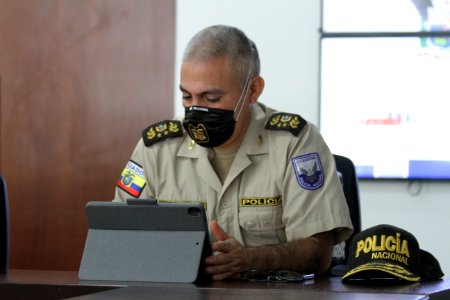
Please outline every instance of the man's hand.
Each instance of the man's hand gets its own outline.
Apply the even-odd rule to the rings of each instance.
[[[230,236],[213,220],[210,225],[212,233],[217,240],[211,247],[215,255],[206,258],[206,272],[212,275],[213,280],[223,280],[231,278],[239,278],[241,272],[247,271],[251,269],[262,270],[289,270],[304,273],[311,273],[320,274],[326,272],[330,266],[331,258],[334,242],[334,236],[332,231],[321,232],[304,239],[291,241],[283,244],[269,246],[253,247],[244,248],[236,239]]]
[[[214,219],[210,224],[211,231],[218,241],[213,243],[211,247],[215,255],[206,258],[206,272],[213,275],[212,276],[214,280],[224,280],[230,278],[238,278],[241,272],[250,266],[249,258],[244,255],[242,245],[235,239],[227,234],[218,224]]]

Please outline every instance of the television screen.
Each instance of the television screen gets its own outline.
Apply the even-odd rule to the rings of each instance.
[[[320,84],[320,129],[332,152],[349,157],[356,164],[358,178],[408,179],[450,179],[450,37],[347,37],[323,37],[321,41]]]
[[[428,32],[447,31],[450,29],[450,4],[448,0],[322,0],[322,29],[324,33],[341,32],[414,32],[424,31]]]

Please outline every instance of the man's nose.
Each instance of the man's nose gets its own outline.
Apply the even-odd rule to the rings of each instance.
[[[193,97],[191,102],[192,106],[201,106],[201,101],[200,97]]]
[[[208,106],[208,102],[204,100],[202,96],[192,96],[191,105],[194,106]]]

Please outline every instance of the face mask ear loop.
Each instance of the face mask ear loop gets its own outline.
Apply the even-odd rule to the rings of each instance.
[[[253,70],[253,62],[252,62],[250,67],[246,82],[245,84],[239,100],[235,108],[236,110],[236,108],[241,102],[242,101],[242,104],[240,108],[236,117],[236,121],[238,120],[241,112],[243,108],[245,100],[244,102],[243,100],[244,100],[247,98],[249,90],[250,82],[251,75]],[[242,97],[243,96],[245,97]]]

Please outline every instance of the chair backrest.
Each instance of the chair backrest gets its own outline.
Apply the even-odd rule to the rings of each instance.
[[[8,270],[9,247],[9,217],[8,200],[8,196],[6,180],[0,175],[0,273],[4,273]]]
[[[346,259],[347,260],[350,243],[354,235],[361,231],[361,220],[360,205],[358,183],[355,167],[353,163],[349,158],[342,156],[334,154],[334,156],[339,177],[340,178],[343,190],[349,209],[351,220],[354,228],[354,232],[352,234],[345,242],[341,247],[344,247],[344,257],[342,262],[342,255],[341,257],[341,261],[336,261],[332,263],[339,264],[346,263]]]

